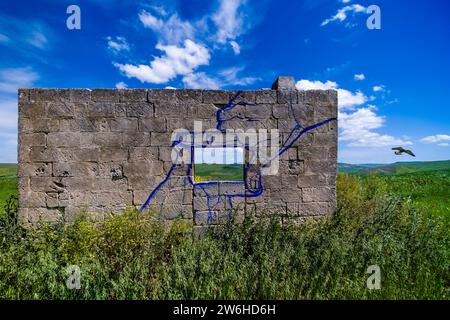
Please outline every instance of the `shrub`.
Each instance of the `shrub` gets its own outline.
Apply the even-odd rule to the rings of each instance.
[[[0,224],[0,232],[3,240],[0,255],[0,298],[7,299],[448,299],[450,283],[450,241],[448,219],[436,217],[417,211],[411,201],[404,201],[387,193],[385,183],[372,177],[365,179],[343,175],[338,180],[338,210],[334,216],[297,225],[287,223],[282,226],[277,218],[253,220],[248,216],[242,224],[231,222],[220,228],[212,229],[204,236],[198,239],[191,236],[192,223],[182,220],[164,223],[151,214],[129,210],[96,223],[90,221],[87,215],[81,214],[71,226],[42,224],[31,230],[23,231],[20,227],[12,228],[2,220]],[[381,269],[381,290],[368,290],[366,285],[368,265],[379,265]],[[81,271],[81,290],[71,290],[66,287],[68,276],[66,269],[69,265],[78,265]]]

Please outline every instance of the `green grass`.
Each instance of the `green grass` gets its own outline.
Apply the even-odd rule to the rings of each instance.
[[[8,199],[13,195],[18,195],[17,186],[17,164],[6,164],[0,163],[0,215],[3,211],[3,208],[5,204],[7,199]]]
[[[450,170],[437,170],[433,171],[428,171],[390,175],[382,175],[366,177],[366,179],[372,180],[377,179],[383,181],[385,188],[385,192],[387,192],[400,196],[403,201],[412,201],[415,207],[433,215],[445,215],[450,216]]]
[[[412,173],[426,171],[446,170],[450,170],[450,160],[445,161],[439,161],[417,162],[398,162],[390,164],[354,164],[338,163],[338,171],[344,173],[353,173],[366,174],[370,173],[385,174],[393,174]]]
[[[242,224],[231,223],[199,239],[192,238],[192,221],[178,220],[166,225],[151,215],[129,210],[122,214],[109,217],[102,222],[91,222],[87,215],[81,215],[73,225],[41,224],[30,230],[23,230],[17,223],[13,205],[0,219],[0,299],[446,299],[450,299],[450,223],[449,204],[450,169],[391,175],[380,174],[360,175],[339,174],[337,183],[338,209],[334,216],[317,220],[308,220],[302,225],[280,224],[278,217],[264,218],[265,212],[257,212],[258,219],[250,217]],[[366,271],[369,265],[379,265],[381,270],[381,290],[369,290],[366,286],[368,275]],[[81,270],[81,290],[66,289],[68,265],[78,265]]]
[[[194,164],[194,182],[215,181],[244,181],[244,170],[242,164]]]

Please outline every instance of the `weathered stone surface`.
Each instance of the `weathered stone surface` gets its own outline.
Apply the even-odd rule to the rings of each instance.
[[[19,177],[25,177],[38,176],[51,177],[52,175],[52,163],[24,163],[23,165],[19,167],[18,174]]]
[[[312,188],[304,188],[302,189],[303,195],[303,200],[305,203],[312,202],[329,202],[333,201],[334,198],[335,200],[335,194],[336,192],[334,188],[324,187],[314,187]]]
[[[293,90],[295,89],[295,85],[294,78],[290,76],[279,76],[272,85],[272,89],[275,90]]]
[[[273,90],[258,90],[260,91],[256,91],[256,103],[259,104],[273,104],[277,103],[277,91]]]
[[[227,104],[229,101],[229,97],[228,92],[221,90],[208,90],[203,92],[203,103],[223,104]]]
[[[154,111],[153,104],[146,102],[143,102],[139,103],[131,103],[126,105],[126,115],[129,117],[137,117],[144,118],[153,117],[154,115]]]
[[[147,102],[147,89],[130,89],[127,88],[123,89],[118,89],[119,95],[119,101],[122,102]]]
[[[166,119],[164,118],[147,118],[145,119],[139,119],[139,131],[146,132],[166,132],[167,128],[166,123]]]
[[[255,214],[259,219],[269,215],[282,215],[284,223],[290,219],[299,223],[333,213],[336,205],[337,120],[332,120],[316,128],[304,130],[309,126],[337,116],[337,94],[335,90],[297,91],[292,77],[279,77],[273,86],[273,90],[230,91],[218,90],[122,89],[21,89],[19,93],[19,214],[23,225],[30,226],[41,220],[71,222],[82,211],[92,213],[97,220],[112,212],[117,212],[129,206],[140,207],[158,186],[148,208],[158,213],[162,219],[171,220],[180,218],[192,220],[198,233],[204,232],[207,225],[222,224],[235,215],[240,222],[246,214]],[[247,135],[243,142],[251,144],[248,134],[252,129],[268,145],[278,139],[282,151],[264,168],[260,165],[271,158],[271,151],[257,162],[245,163],[245,183],[214,182],[210,183],[193,183],[195,171],[188,163],[194,155],[190,146],[172,149],[172,139],[179,140],[173,133],[179,129],[190,131],[183,139],[183,144],[189,144],[195,121],[202,121],[202,132],[216,128],[218,111],[228,104],[232,107],[219,114],[223,130],[237,130]],[[259,130],[279,129],[279,135],[271,140]],[[258,151],[257,146],[249,145],[245,157],[249,162],[249,154]],[[236,136],[229,137],[222,143],[235,143]],[[223,147],[221,142],[209,142],[209,146]],[[177,154],[179,163],[174,164],[172,160]]]

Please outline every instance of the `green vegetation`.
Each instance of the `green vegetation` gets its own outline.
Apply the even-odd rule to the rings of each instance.
[[[2,212],[3,208],[6,203],[6,200],[10,198],[13,194],[17,196],[18,191],[17,190],[17,164],[0,164],[0,215]]]
[[[6,214],[0,220],[0,299],[270,299],[448,299],[450,294],[450,250],[449,215],[431,215],[411,199],[389,193],[391,182],[375,176],[364,177],[341,174],[338,179],[338,209],[335,216],[298,225],[281,226],[275,218],[248,219],[242,224],[229,224],[199,239],[192,239],[190,222],[179,220],[167,226],[150,214],[128,211],[99,223],[91,223],[87,215],[82,215],[70,226],[41,224],[34,229],[26,231],[16,224],[14,206],[10,204]],[[367,267],[375,264],[381,267],[381,290],[367,290]],[[66,269],[71,264],[81,268],[81,290],[66,289],[67,274]]]
[[[382,181],[385,186],[385,192],[394,194],[400,196],[403,201],[412,201],[417,208],[429,214],[436,215],[445,215],[450,217],[450,170],[436,170],[434,171],[428,171],[390,175],[379,175],[361,176],[362,179],[369,181],[377,180]]]
[[[398,174],[338,174],[338,210],[333,217],[307,221],[301,225],[280,225],[275,217],[264,217],[264,212],[258,212],[258,219],[249,217],[242,225],[233,222],[198,239],[192,238],[191,223],[184,220],[164,223],[150,213],[143,214],[129,209],[120,215],[110,216],[102,222],[92,222],[87,214],[82,214],[71,226],[42,224],[31,230],[24,230],[17,222],[17,199],[13,197],[6,202],[4,214],[0,216],[0,299],[450,299],[450,169]],[[368,290],[365,284],[369,275],[366,271],[369,265],[379,265],[381,269],[381,290]],[[67,290],[66,283],[69,276],[66,271],[71,264],[81,268],[81,290]],[[7,193],[18,193],[14,189],[2,188],[0,194],[5,199]]]
[[[194,164],[194,182],[215,181],[244,181],[244,170],[242,164],[209,164],[204,163],[200,164]]]
[[[393,174],[412,173],[426,171],[446,170],[450,170],[450,160],[445,161],[416,162],[399,162],[391,164],[361,164],[353,165],[355,164],[338,163],[338,171],[344,173],[355,173],[366,174],[370,173],[385,174]]]

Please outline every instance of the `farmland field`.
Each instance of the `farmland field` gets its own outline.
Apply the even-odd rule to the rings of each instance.
[[[2,212],[6,201],[11,195],[17,195],[18,191],[17,190],[17,164],[0,164],[0,213]]]
[[[215,181],[243,181],[244,177],[244,170],[242,164],[194,164],[194,182]]]

